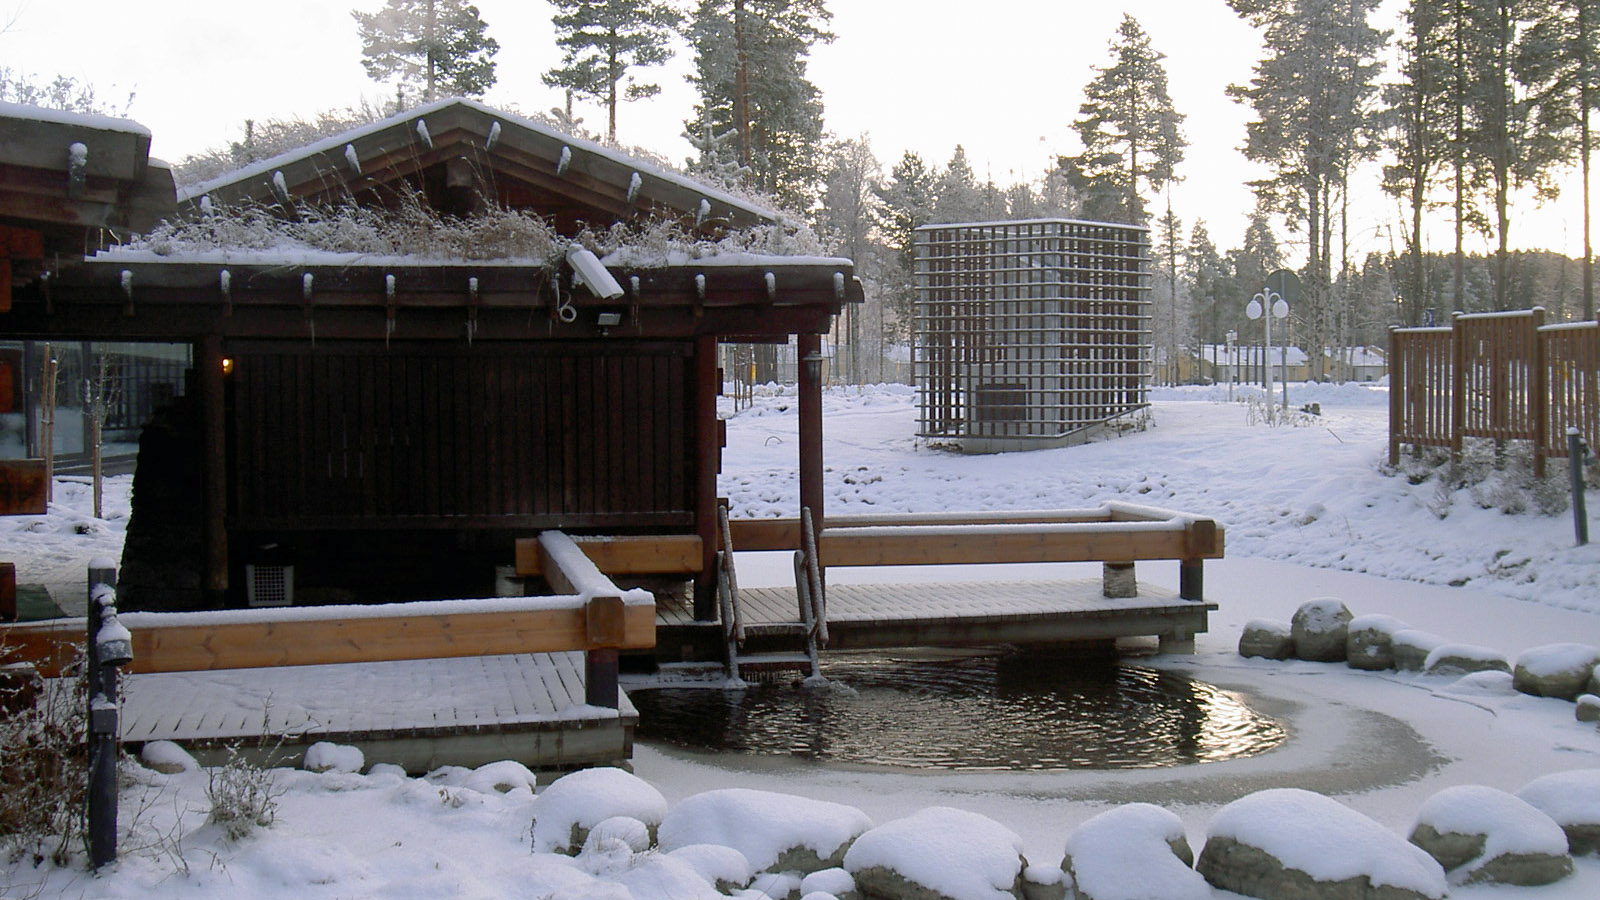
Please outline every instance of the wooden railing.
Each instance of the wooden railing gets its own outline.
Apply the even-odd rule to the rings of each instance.
[[[1449,328],[1392,328],[1390,344],[1390,463],[1397,463],[1401,445],[1447,447],[1459,454],[1465,437],[1529,441],[1533,445],[1535,474],[1543,477],[1545,459],[1566,457],[1566,428],[1577,428],[1591,446],[1600,445],[1600,401],[1595,384],[1600,363],[1600,325],[1594,322],[1545,326],[1542,308],[1525,311],[1457,315]]]

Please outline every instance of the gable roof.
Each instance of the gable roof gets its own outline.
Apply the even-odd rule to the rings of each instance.
[[[276,204],[290,212],[301,203],[326,204],[349,199],[392,206],[407,190],[420,193],[433,208],[462,215],[487,200],[509,208],[533,210],[546,217],[564,234],[573,234],[585,226],[600,228],[636,218],[667,218],[701,230],[775,223],[779,213],[587,140],[572,137],[533,120],[500,111],[471,100],[456,98],[438,101],[253,164],[222,177],[182,189],[179,206],[195,213],[216,204]]]
[[[39,232],[46,254],[82,255],[91,231],[102,228],[143,232],[174,210],[175,192],[171,168],[149,156],[151,133],[137,122],[105,116],[67,112],[13,103],[0,103],[0,220],[0,226]]]

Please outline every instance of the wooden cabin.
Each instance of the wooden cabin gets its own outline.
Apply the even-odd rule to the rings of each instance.
[[[193,345],[194,367],[187,392],[144,429],[120,587],[124,609],[171,610],[488,595],[497,565],[511,563],[514,541],[551,528],[576,533],[699,535],[702,549],[695,585],[696,612],[713,619],[716,477],[720,462],[718,341],[784,342],[794,335],[808,357],[842,305],[862,298],[849,260],[742,255],[604,266],[621,292],[591,290],[573,261],[417,258],[217,249],[62,254],[45,266],[34,248],[15,264],[10,309],[0,309],[0,338],[179,342]],[[471,101],[445,100],[359,128],[180,192],[178,215],[201,217],[244,205],[292,219],[341,202],[394,211],[416,202],[449,217],[498,208],[534,212],[567,238],[623,222],[670,219],[704,236],[777,221],[774,212],[600,146]],[[801,495],[821,513],[820,376],[802,365]],[[66,171],[40,189],[70,195],[73,177]],[[95,143],[89,142],[88,187],[99,189]],[[68,140],[51,135],[54,154],[68,159]],[[154,194],[149,178],[129,184]]]

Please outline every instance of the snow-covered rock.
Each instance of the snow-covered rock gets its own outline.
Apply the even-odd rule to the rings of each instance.
[[[1588,645],[1573,643],[1555,643],[1531,648],[1518,655],[1514,669],[1514,685],[1518,691],[1536,696],[1573,700],[1586,689],[1600,660],[1600,649]]]
[[[635,857],[632,865],[607,879],[628,888],[630,898],[673,898],[677,900],[723,900],[717,889],[686,862],[667,854],[644,854]]]
[[[1021,897],[1022,873],[1025,866],[1020,836],[984,815],[947,807],[930,807],[909,816],[880,825],[859,836],[845,856],[844,866],[854,877],[863,895],[891,900],[1004,900]]]
[[[198,770],[199,764],[188,752],[174,742],[162,740],[148,742],[143,745],[140,751],[140,762],[149,769],[166,774],[177,774],[182,772]]]
[[[858,900],[859,896],[854,879],[844,868],[831,868],[807,874],[802,880],[800,888],[802,899],[818,894],[824,894],[833,897],[837,900]]]
[[[1210,900],[1211,891],[1204,878],[1193,869],[1194,858],[1181,820],[1169,810],[1151,804],[1135,803],[1110,809],[1080,824],[1067,838],[1062,869],[1071,876],[1081,900]]]
[[[1240,655],[1246,657],[1256,657],[1274,660],[1283,660],[1291,658],[1294,654],[1294,643],[1289,627],[1279,623],[1257,619],[1247,623],[1241,634],[1238,649]]]
[[[1407,630],[1406,624],[1391,616],[1379,614],[1368,614],[1353,618],[1349,624],[1346,646],[1346,662],[1349,667],[1362,670],[1385,670],[1394,668],[1393,635],[1397,632]]]
[[[1572,855],[1600,852],[1600,769],[1590,768],[1554,773],[1535,779],[1516,792],[1516,796],[1550,816],[1566,833],[1569,851]]]
[[[1447,643],[1446,639],[1433,633],[1417,629],[1407,629],[1391,634],[1391,649],[1396,670],[1404,672],[1420,672],[1424,670],[1427,658],[1432,651]]]
[[[1579,696],[1576,701],[1576,709],[1575,714],[1577,721],[1589,723],[1600,722],[1600,696],[1592,693],[1587,693]]]
[[[314,772],[358,773],[366,766],[363,752],[357,747],[323,741],[311,744],[305,751],[302,764],[303,769]]]
[[[1519,798],[1500,790],[1476,785],[1464,785],[1444,789],[1424,802],[1410,836],[1411,842],[1424,849],[1445,868],[1452,884],[1490,883],[1528,886],[1547,884],[1570,875],[1573,869],[1564,832],[1549,816]]]
[[[839,866],[850,843],[872,826],[867,816],[855,807],[784,794],[750,789],[724,789],[699,793],[681,801],[662,819],[658,834],[661,849],[669,851],[696,843],[714,843],[740,850],[755,872],[810,872]]]
[[[1298,607],[1291,620],[1291,629],[1296,657],[1303,660],[1336,662],[1345,660],[1348,626],[1353,617],[1350,612],[1338,598],[1327,597],[1307,601]]]
[[[643,822],[628,816],[616,816],[601,821],[590,830],[581,852],[587,853],[609,844],[620,844],[627,847],[633,853],[644,853],[651,845],[651,836],[648,828]]]
[[[687,863],[722,893],[729,894],[748,885],[753,874],[749,863],[742,853],[733,848],[716,844],[700,843],[677,848],[666,854]]]
[[[523,764],[513,760],[502,760],[485,764],[473,770],[464,781],[463,786],[481,793],[509,793],[516,790],[534,791],[537,787],[537,776]]]
[[[1024,868],[1022,876],[1022,895],[1025,900],[1067,900],[1072,894],[1073,883],[1065,871],[1058,866],[1037,864],[1032,864]]]
[[[1228,804],[1213,817],[1196,868],[1213,887],[1270,900],[1278,898],[1383,898],[1387,900],[1438,900],[1446,895],[1447,884],[1443,870],[1431,856],[1371,819],[1325,796],[1304,790],[1289,788],[1257,792]]]
[[[563,776],[538,793],[532,804],[534,849],[536,853],[573,853],[583,846],[589,831],[601,822],[615,816],[626,816],[640,821],[650,828],[656,828],[662,823],[668,804],[659,791],[645,781],[622,769],[603,767],[576,771]]]
[[[1445,643],[1434,648],[1427,656],[1423,664],[1422,672],[1429,675],[1453,675],[1457,676],[1486,671],[1496,671],[1510,673],[1511,667],[1504,654],[1492,648],[1462,643]]]

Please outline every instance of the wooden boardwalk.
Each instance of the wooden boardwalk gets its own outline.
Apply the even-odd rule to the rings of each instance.
[[[826,589],[829,649],[869,649],[914,646],[954,646],[997,643],[1050,644],[1109,640],[1121,637],[1154,636],[1161,639],[1164,650],[1182,653],[1192,642],[1194,634],[1206,631],[1208,614],[1216,604],[1183,600],[1172,591],[1140,584],[1140,597],[1104,598],[1100,579],[1067,580],[954,583],[831,584]],[[741,588],[741,614],[748,633],[761,634],[762,626],[799,620],[795,588]],[[657,604],[658,646],[673,647],[673,632],[709,627],[695,621],[687,604]]]
[[[444,764],[471,766],[502,759],[515,759],[533,768],[557,768],[618,761],[629,757],[637,713],[623,694],[618,711],[585,705],[583,652],[567,652],[252,669],[136,674],[126,679],[121,739],[132,744],[167,739],[188,747],[204,763],[224,757],[228,745],[258,745],[263,735],[283,736],[278,762],[295,762],[305,746],[323,740],[361,747],[369,763],[390,762],[420,773]]]

